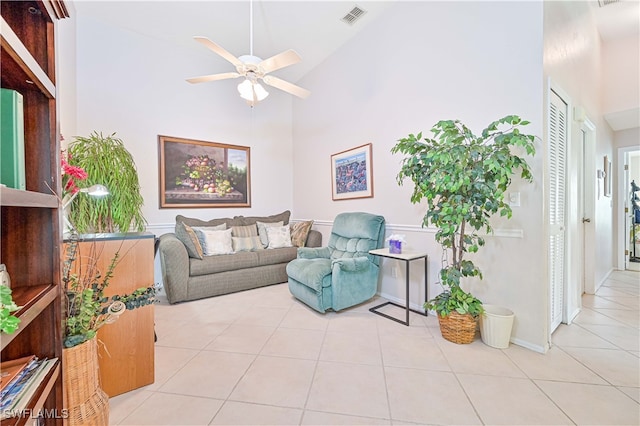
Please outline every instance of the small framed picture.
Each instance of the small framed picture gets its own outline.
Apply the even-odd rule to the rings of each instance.
[[[339,200],[373,197],[372,160],[372,144],[368,143],[339,153],[333,154],[331,158],[332,200]]]

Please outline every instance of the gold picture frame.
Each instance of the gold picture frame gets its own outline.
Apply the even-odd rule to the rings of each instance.
[[[332,200],[341,200],[373,197],[373,174],[372,151],[372,144],[368,143],[354,148],[331,155]]]
[[[203,208],[226,207],[251,207],[250,162],[250,147],[158,135],[159,164],[159,182],[160,208]]]

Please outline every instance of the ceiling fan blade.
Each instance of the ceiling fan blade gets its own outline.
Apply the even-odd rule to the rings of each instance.
[[[264,60],[259,63],[258,66],[265,74],[274,71],[297,63],[301,61],[301,58],[294,50],[290,49],[280,53]]]
[[[229,72],[227,73],[222,73],[203,76],[186,79],[186,81],[193,84],[198,83],[214,81],[226,79],[236,78],[241,76],[241,74],[234,72]]]
[[[298,86],[278,78],[273,76],[264,76],[262,80],[268,85],[279,89],[304,99],[309,96],[311,92]]]
[[[207,47],[211,50],[231,63],[237,67],[243,65],[242,61],[241,61],[236,57],[230,53],[225,49],[207,38],[202,36],[194,36],[194,39]]]

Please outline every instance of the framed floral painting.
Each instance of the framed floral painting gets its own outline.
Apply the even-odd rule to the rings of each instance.
[[[250,186],[250,148],[248,147],[158,135],[160,208],[198,208],[221,207],[251,207]]]
[[[334,154],[331,157],[332,195],[332,200],[338,200],[373,197],[372,162],[372,143],[367,144]]]

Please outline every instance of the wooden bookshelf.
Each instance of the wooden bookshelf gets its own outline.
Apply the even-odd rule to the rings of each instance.
[[[69,16],[63,2],[50,0],[33,1],[0,1],[0,87],[18,91],[23,97],[26,191],[0,187],[0,263],[4,263],[10,275],[14,300],[22,308],[16,314],[21,320],[19,327],[13,334],[0,336],[1,358],[4,361],[34,354],[39,358],[62,358],[61,276],[60,265],[61,230],[62,226],[58,198],[52,194],[51,189],[60,194],[60,151],[57,106],[55,39],[56,21]],[[27,406],[26,415],[2,420],[1,425],[15,425],[34,424],[36,412],[47,412],[39,421],[47,425],[63,425],[63,411],[62,368],[59,360],[50,372],[42,379]]]

